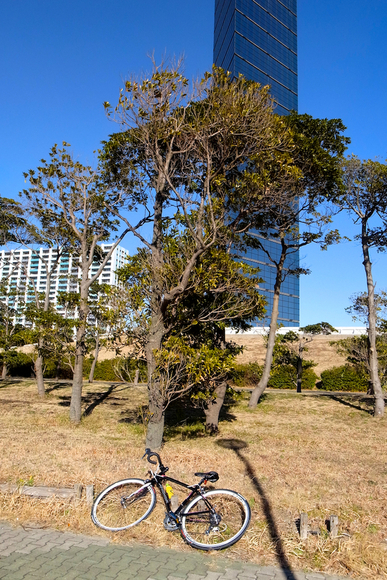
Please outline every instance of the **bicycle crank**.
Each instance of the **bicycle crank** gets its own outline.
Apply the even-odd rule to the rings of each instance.
[[[179,527],[176,521],[168,514],[166,514],[165,519],[164,517],[163,524],[165,529],[170,532],[176,531],[180,528]]]

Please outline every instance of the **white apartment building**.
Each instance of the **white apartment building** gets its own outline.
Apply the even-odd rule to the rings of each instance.
[[[45,292],[47,284],[47,272],[43,260],[47,263],[49,271],[54,265],[57,260],[57,250],[52,248],[45,248],[27,249],[20,248],[12,250],[0,249],[0,281],[8,280],[8,289],[18,289],[23,301],[29,302],[34,299],[31,292],[33,284],[39,292]],[[49,291],[50,301],[60,311],[63,307],[56,304],[59,292],[77,292],[77,279],[80,274],[78,259],[70,254],[63,254],[57,264],[52,276]],[[129,251],[117,245],[98,278],[98,282],[117,286],[118,282],[116,271],[124,265],[129,255]],[[12,307],[17,306],[17,297],[9,296],[6,302]],[[98,271],[99,265],[95,262],[90,269],[90,277]],[[105,253],[111,249],[112,244],[101,244],[101,248]],[[21,315],[16,321],[22,324],[25,322]]]

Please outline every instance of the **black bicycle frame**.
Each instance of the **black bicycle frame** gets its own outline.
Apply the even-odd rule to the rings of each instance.
[[[184,508],[195,495],[200,495],[211,513],[214,513],[214,509],[208,500],[203,495],[200,484],[190,485],[163,474],[153,474],[152,478],[147,480],[146,482],[150,482],[153,486],[157,486],[160,491],[162,497],[169,516],[179,524],[179,520],[178,518]],[[168,481],[174,483],[191,490],[189,494],[181,503],[174,512],[171,508],[171,502],[163,486],[163,483]],[[195,516],[208,514],[208,510],[206,511],[199,511],[189,515]]]

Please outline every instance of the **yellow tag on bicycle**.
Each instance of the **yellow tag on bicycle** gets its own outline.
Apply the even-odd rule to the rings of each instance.
[[[173,490],[170,484],[168,482],[165,487],[165,490],[169,499],[171,499],[171,498],[174,494]]]

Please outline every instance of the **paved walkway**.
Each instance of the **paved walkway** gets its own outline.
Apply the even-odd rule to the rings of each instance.
[[[209,555],[204,555],[198,551],[181,552],[163,548],[157,549],[141,545],[129,546],[116,545],[103,538],[43,529],[13,527],[8,523],[0,522],[0,580],[7,580],[167,580],[341,580],[339,576],[331,576],[321,573],[303,573],[271,567],[261,567],[223,558],[214,558]]]

